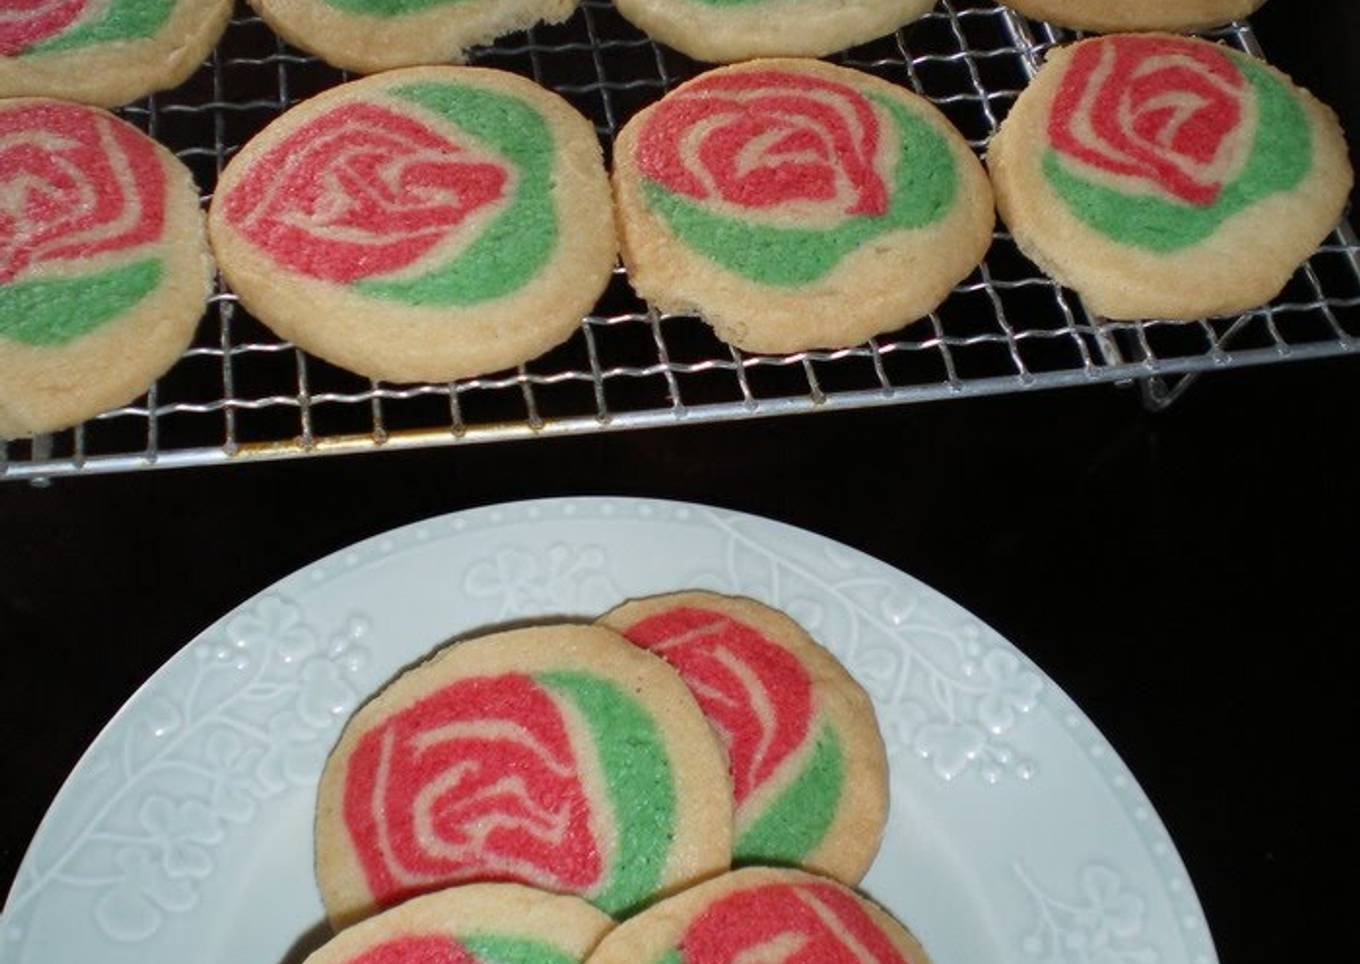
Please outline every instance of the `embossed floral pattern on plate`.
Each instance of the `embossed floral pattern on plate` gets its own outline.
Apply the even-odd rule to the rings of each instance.
[[[882,855],[864,885],[919,933],[938,959],[987,964],[1215,964],[1213,947],[1191,884],[1154,810],[1116,754],[1068,698],[1005,639],[933,590],[884,564],[821,537],[752,516],[678,503],[625,499],[560,499],[489,507],[432,519],[367,540],[296,573],[222,618],[166,664],[128,703],[73,771],[25,857],[0,923],[0,964],[84,960],[182,963],[186,941],[195,941],[194,960],[292,962],[318,939],[320,910],[311,879],[310,807],[321,765],[348,713],[383,681],[448,637],[507,621],[545,616],[589,618],[629,596],[696,586],[753,596],[787,610],[842,659],[875,699],[891,760],[894,799]]]

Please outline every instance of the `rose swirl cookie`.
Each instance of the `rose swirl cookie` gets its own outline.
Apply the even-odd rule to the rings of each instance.
[[[398,381],[448,381],[524,363],[571,336],[610,278],[616,254],[607,180],[594,127],[560,97],[519,76],[489,69],[442,67],[392,71],[330,89],[287,112],[248,143],[223,171],[211,206],[208,229],[224,275],[249,311],[280,335],[319,356],[368,377]]]
[[[823,0],[615,0],[620,13],[649,36],[699,61],[727,63],[763,57],[819,57],[887,34],[927,13],[938,0],[840,0],[831,4]]]
[[[540,22],[559,23],[569,18],[576,8],[577,0],[248,0],[267,23],[288,42],[342,69],[370,73],[399,67],[464,61],[467,49]]]
[[[784,613],[751,600],[705,592],[684,592],[627,602],[599,620],[672,665],[690,688],[727,751],[734,795],[734,863],[794,864],[854,884],[865,874],[877,851],[888,813],[887,757],[870,698],[839,662]]]
[[[587,960],[589,964],[869,964],[931,964],[917,938],[882,909],[838,882],[790,869],[746,868],[718,877],[664,901],[611,931]]]
[[[726,869],[731,845],[731,791],[721,749],[685,685],[665,663],[600,626],[554,625],[505,632],[457,643],[396,679],[349,720],[321,775],[315,828],[317,877],[328,915],[337,928],[422,892],[460,882],[513,881],[583,897],[611,915],[627,915],[659,896]]]
[[[1121,0],[1005,0],[1006,5],[1029,17],[1068,28],[1098,32],[1110,32],[1159,30],[1185,32],[1206,29],[1246,17],[1262,6],[1264,0]]]
[[[981,166],[957,131],[926,100],[874,76],[812,60],[758,60],[701,74],[628,121],[614,148],[614,187],[624,260],[637,293],[664,311],[698,311],[723,340],[752,352],[780,352],[849,346],[927,315],[978,264],[990,243],[994,217],[990,188]]]
[[[469,884],[418,897],[344,930],[304,960],[304,964],[579,964],[615,922],[580,898],[544,893],[519,884]]]
[[[1345,143],[1334,113],[1275,69],[1247,55],[1204,41],[1162,34],[1131,34],[1094,38],[1054,52],[1007,117],[989,147],[988,160],[1000,212],[1020,248],[1053,278],[1078,291],[1092,312],[1105,317],[1190,319],[1237,313],[1271,300],[1338,221],[1353,181]]]
[[[211,287],[212,272],[197,189],[188,170],[169,152],[140,131],[103,110],[58,100],[20,98],[0,102],[0,438],[15,438],[71,426],[108,409],[132,401],[177,360],[191,340]]]
[[[231,12],[232,0],[0,0],[0,97],[50,96],[108,107],[124,104],[156,91],[177,86],[199,67],[223,32]]]

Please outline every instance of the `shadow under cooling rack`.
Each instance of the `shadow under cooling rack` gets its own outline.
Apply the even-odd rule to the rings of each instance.
[[[281,343],[222,287],[211,300],[192,347],[143,399],[62,433],[0,445],[0,478],[21,479],[554,435],[912,402],[1100,383],[1138,381],[1149,404],[1168,405],[1196,373],[1229,367],[1360,352],[1360,244],[1344,223],[1299,272],[1274,304],[1236,318],[1183,322],[1096,323],[1075,296],[1044,277],[1000,231],[985,262],[928,318],[854,348],[770,356],[744,354],[720,342],[696,317],[658,314],[634,296],[620,268],[592,316],[567,343],[515,371],[448,384],[386,385],[360,378]],[[919,22],[831,59],[913,88],[939,106],[979,153],[1052,44],[1071,38],[982,0],[947,0]],[[255,16],[238,16],[203,68],[185,84],[121,111],[177,153],[207,188],[239,146],[289,106],[349,77],[285,45]],[[594,121],[606,151],[616,130],[634,113],[705,68],[643,37],[604,0],[587,0],[563,25],[535,27],[476,52],[473,62],[524,74],[557,91]],[[1259,55],[1249,27],[1239,23],[1210,36]]]

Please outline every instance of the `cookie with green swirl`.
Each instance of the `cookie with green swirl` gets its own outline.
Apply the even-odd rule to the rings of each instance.
[[[64,428],[137,398],[175,362],[190,342],[211,287],[212,272],[197,189],[188,170],[171,153],[137,129],[100,109],[57,100],[21,98],[0,101],[0,438],[15,438]]]
[[[106,107],[117,106],[181,83],[201,65],[229,22],[232,0],[5,0],[0,5],[0,97],[51,96]]]
[[[611,918],[579,898],[547,893],[517,884],[491,883],[454,887],[411,900],[342,931],[307,958],[303,964],[580,964],[614,924]]]
[[[607,179],[594,127],[560,97],[517,75],[477,68],[435,67],[391,71],[331,89],[287,112],[248,143],[223,171],[211,206],[208,229],[224,275],[248,309],[281,336],[330,361],[371,378],[395,381],[447,381],[507,368],[533,358],[570,337],[607,283],[617,258]]]
[[[727,63],[763,57],[818,57],[889,34],[928,12],[938,0],[840,0],[831,4],[823,0],[615,0],[619,12],[649,36],[699,61]]]
[[[699,313],[725,341],[752,352],[778,352],[849,346],[927,315],[977,266],[990,243],[994,216],[990,187],[982,167],[962,137],[931,104],[894,84],[860,72],[812,60],[772,58],[713,70],[682,85],[630,120],[615,142],[614,189],[624,262],[635,290],[662,310]]]
[[[338,928],[418,894],[462,882],[508,881],[581,897],[613,916],[626,916],[661,896],[728,868],[731,842],[731,795],[723,753],[690,692],[666,663],[601,626],[551,625],[504,632],[456,643],[397,678],[350,719],[327,763],[319,786],[315,829],[317,875],[328,916]]]
[[[610,932],[586,961],[590,964],[818,964],[931,964],[921,942],[883,909],[838,882],[791,869],[747,868],[710,880],[653,907]]]
[[[286,41],[319,57],[336,67],[364,74],[400,67],[464,62],[467,49],[540,22],[560,23],[572,15],[578,0],[248,0],[265,20]]]
[[[734,863],[795,865],[853,884],[859,882],[877,853],[888,810],[887,760],[873,705],[865,691],[833,656],[786,614],[749,599],[693,590],[632,601],[609,612],[599,620],[639,646],[667,661],[688,685],[726,750],[734,795]]]
[[[1094,38],[1053,52],[997,132],[987,152],[999,209],[1022,251],[1056,280],[1078,292],[1094,314],[1115,319],[1192,319],[1243,312],[1271,300],[1337,223],[1354,180],[1344,138],[1334,113],[1275,69],[1245,54],[1200,40],[1164,34],[1126,34]]]
[[[1005,0],[1007,5],[1029,17],[1069,28],[1096,32],[1159,31],[1186,32],[1207,29],[1247,17],[1264,4],[1265,0],[1138,0],[1132,3],[1125,0]]]

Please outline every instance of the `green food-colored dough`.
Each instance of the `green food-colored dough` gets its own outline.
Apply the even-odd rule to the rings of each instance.
[[[166,24],[176,4],[176,0],[113,0],[101,16],[94,20],[76,26],[64,32],[33,45],[24,53],[41,53],[62,51],[102,43],[152,37]]]
[[[596,906],[615,917],[624,917],[641,909],[657,891],[669,857],[675,830],[676,800],[670,763],[661,736],[651,716],[634,700],[613,683],[586,672],[558,671],[538,675],[539,682],[569,699],[585,718],[594,739],[606,779],[617,830],[617,851],[605,888],[591,899]]]
[[[890,113],[901,133],[901,153],[892,178],[889,210],[882,216],[853,216],[839,226],[825,230],[777,227],[723,216],[648,179],[642,184],[648,205],[658,212],[680,239],[724,267],[754,281],[772,286],[789,287],[813,282],[831,272],[844,257],[874,237],[892,230],[922,228],[942,218],[953,205],[957,190],[957,172],[948,142],[927,122],[885,96],[868,95]]]
[[[482,964],[577,964],[576,959],[541,941],[490,934],[460,937],[459,942]]]
[[[824,725],[818,735],[811,757],[797,777],[774,802],[738,839],[734,848],[734,862],[744,865],[755,864],[797,865],[824,839],[840,805],[844,784],[844,759],[839,739],[831,725]]]
[[[29,345],[47,347],[63,345],[97,328],[132,308],[159,285],[163,275],[162,261],[154,258],[135,262],[84,277],[26,281],[0,286],[0,335]]]
[[[397,87],[391,93],[444,117],[508,159],[518,170],[518,187],[507,208],[500,213],[459,257],[418,277],[405,280],[370,280],[358,282],[355,287],[370,295],[418,305],[472,305],[512,293],[536,276],[548,261],[558,242],[558,220],[551,192],[555,149],[552,133],[543,117],[531,106],[516,97],[468,85],[426,82]]]
[[[1084,223],[1114,240],[1159,253],[1171,253],[1207,240],[1229,218],[1270,195],[1295,188],[1311,170],[1313,146],[1307,114],[1295,96],[1271,74],[1244,56],[1236,59],[1255,92],[1258,108],[1257,135],[1249,158],[1239,178],[1223,187],[1213,205],[1197,206],[1150,195],[1129,195],[1088,180],[1076,173],[1055,151],[1049,150],[1042,161],[1045,176],[1070,209]]]
[[[356,14],[364,14],[380,17],[396,17],[434,7],[464,2],[464,0],[324,0],[329,5]]]

